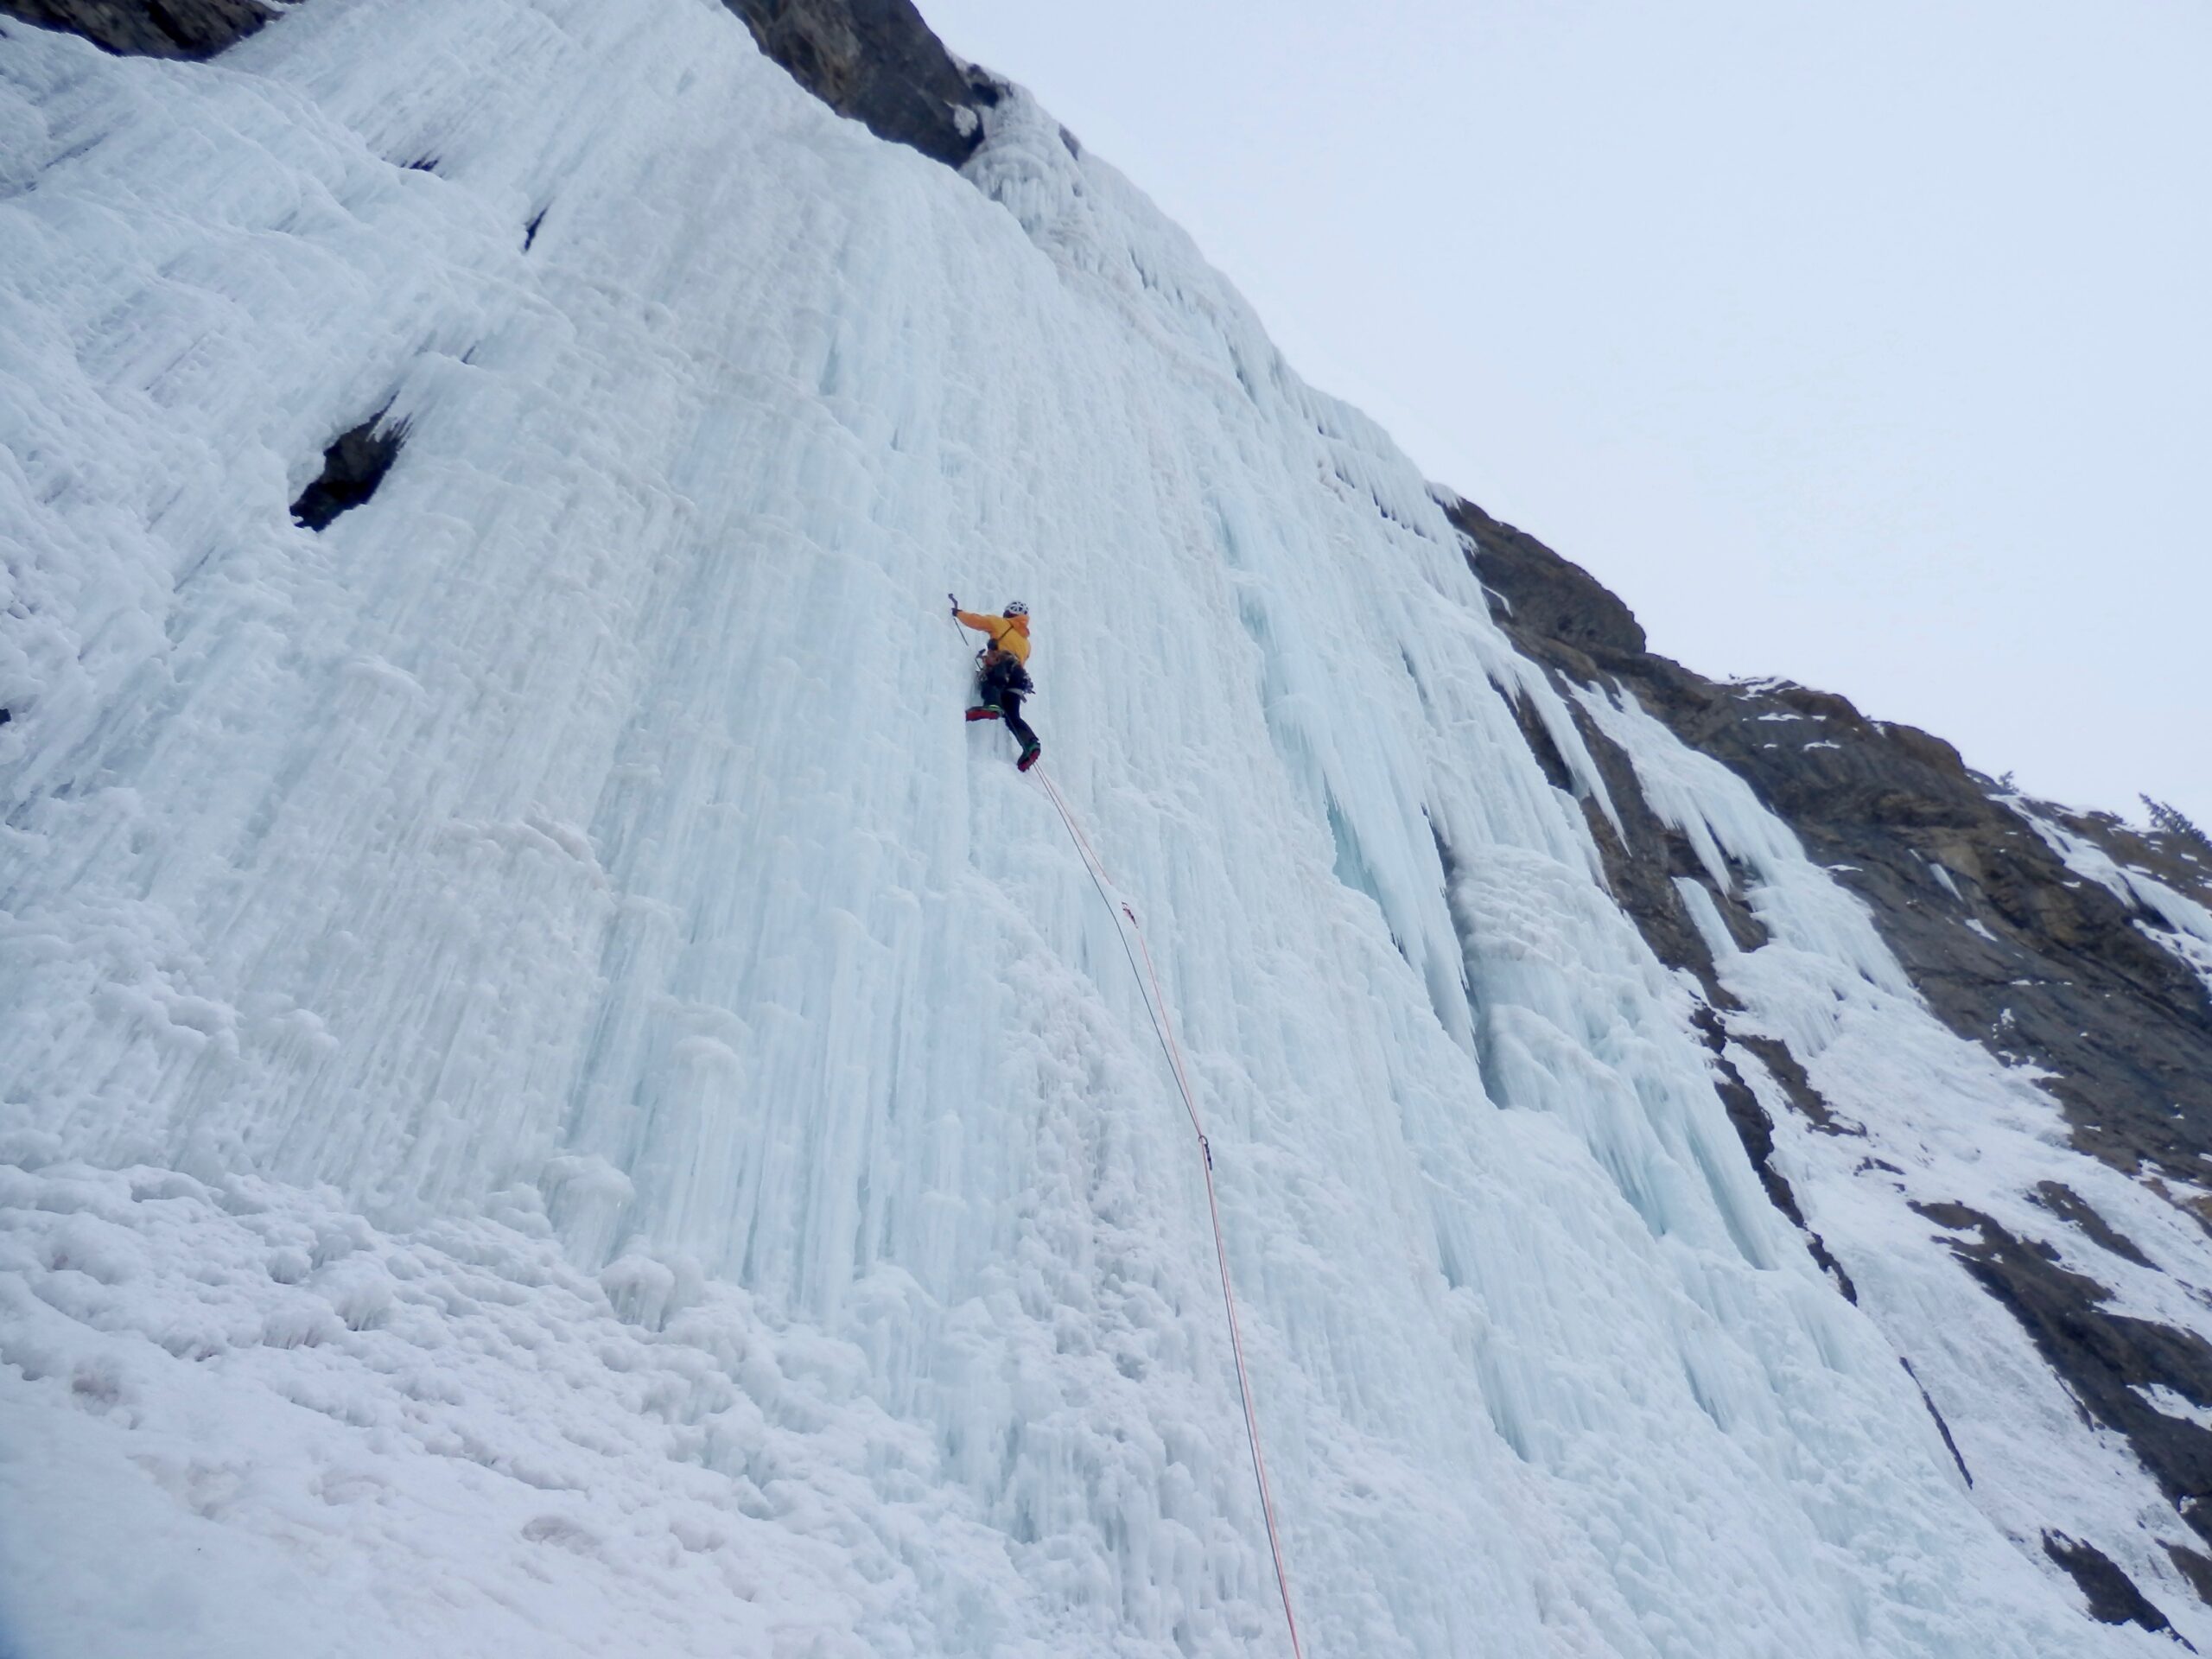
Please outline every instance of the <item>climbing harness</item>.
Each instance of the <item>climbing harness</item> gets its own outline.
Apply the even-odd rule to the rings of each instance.
[[[1226,1314],[1254,1471],[1294,1658],[1303,1659],[1302,1646],[1294,1613],[1274,1508],[1259,1435],[1213,1174],[1213,1160],[1144,931],[1131,905],[1113,896],[1102,862],[1045,768],[1039,765],[1032,773],[1046,791],[1114,921],[1161,1047],[1170,1065],[1199,1147]],[[1133,931],[1144,962],[1141,970],[1128,937]]]

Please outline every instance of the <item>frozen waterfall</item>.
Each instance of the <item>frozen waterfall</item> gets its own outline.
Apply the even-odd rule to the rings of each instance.
[[[1046,766],[1147,929],[1207,1124],[1292,1584],[1311,1656],[1995,1659],[2167,1653],[2167,1641],[2088,1622],[1974,1500],[1897,1357],[1770,1206],[1716,1096],[1690,997],[1608,897],[1582,809],[1530,756],[1516,699],[1603,796],[1560,695],[1508,647],[1424,480],[1366,418],[1302,385],[1185,235],[1017,93],[963,177],[839,119],[797,88],[710,0],[316,0],[207,67],[107,58],[74,40],[0,22],[0,1643],[29,1658],[146,1655],[1238,1656],[1286,1651],[1223,1322],[1201,1166],[1114,924],[1046,797],[995,727],[961,722],[969,665],[941,597],[1033,607]],[[404,443],[374,497],[316,533],[289,515],[334,435],[379,415]],[[1871,930],[1815,894],[1794,943],[1849,992],[1910,1001]]]

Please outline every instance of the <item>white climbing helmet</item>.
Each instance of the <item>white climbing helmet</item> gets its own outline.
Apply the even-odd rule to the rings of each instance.
[[[1006,607],[1003,613],[1009,617],[1027,615],[1029,610],[1026,604],[1017,601],[1009,602]]]

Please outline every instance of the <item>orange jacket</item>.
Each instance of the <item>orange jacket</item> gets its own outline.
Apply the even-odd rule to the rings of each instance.
[[[988,633],[995,646],[1008,652],[1026,665],[1031,648],[1028,616],[1025,614],[1010,618],[997,614],[969,613],[963,610],[955,612],[956,618],[967,627]]]

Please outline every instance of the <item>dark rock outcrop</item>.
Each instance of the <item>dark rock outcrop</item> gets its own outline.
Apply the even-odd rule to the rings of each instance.
[[[1996,785],[1969,772],[1948,743],[1910,727],[1869,721],[1843,697],[1778,681],[1719,685],[1649,651],[1627,607],[1579,568],[1466,503],[1447,503],[1479,577],[1500,601],[1496,617],[1525,653],[1580,683],[1618,683],[1687,744],[1718,759],[1745,780],[1818,860],[1867,901],[1887,942],[1930,1006],[1953,1029],[2009,1059],[2043,1066],[2081,1147],[2132,1174],[2146,1169],[2194,1183],[2212,1155],[2212,999],[2195,973],[2143,933],[2148,913],[2071,871]],[[2181,889],[2212,898],[2212,877],[2114,820],[2063,818],[2075,832],[2120,843],[2115,852]],[[1669,896],[1630,875],[1630,912],[1659,911],[1662,957],[1679,963],[1680,924],[1669,915]],[[1643,862],[1657,863],[1663,842],[1640,849]]]
[[[294,521],[310,531],[321,531],[340,515],[366,502],[384,480],[405,441],[405,423],[385,424],[386,410],[381,410],[340,435],[326,448],[322,470],[291,507]]]
[[[2109,1294],[2092,1280],[2061,1267],[2050,1246],[2024,1239],[1967,1205],[1914,1205],[1920,1213],[1943,1229],[1954,1251],[1983,1286],[2016,1316],[2079,1406],[2094,1421],[2124,1435],[2184,1521],[2203,1539],[2212,1536],[2212,1429],[2155,1408],[2147,1391],[2164,1388],[2199,1409],[2212,1406],[2212,1346],[2195,1334],[2108,1311]]]
[[[1584,570],[1524,531],[1494,518],[1471,502],[1452,497],[1443,501],[1452,524],[1474,544],[1476,572],[1493,594],[1505,601],[1516,635],[1571,652],[1594,652],[1611,659],[1640,658],[1646,651],[1646,636],[1628,607]]]
[[[276,14],[272,8],[251,0],[0,0],[0,13],[37,24],[75,33],[116,54],[194,59],[208,58],[263,26]]]
[[[2041,1541],[2047,1555],[2068,1572],[2085,1595],[2091,1616],[2107,1624],[2133,1623],[2152,1631],[2174,1634],[2167,1617],[2145,1598],[2121,1568],[2095,1547],[2054,1530],[2045,1530]],[[2193,1645],[2174,1635],[2182,1646],[2194,1651]]]
[[[2032,820],[2057,825],[2181,893],[2212,903],[2212,868],[2183,838],[2027,802],[1967,767],[1948,743],[1912,728],[1868,720],[1845,698],[1777,680],[1717,684],[1650,651],[1631,613],[1588,573],[1469,503],[1441,497],[1500,624],[1521,652],[1560,680],[1625,690],[1683,741],[1735,772],[1831,873],[1866,901],[1884,938],[1937,1017],[2007,1062],[2032,1064],[2065,1113],[2074,1146],[2135,1177],[2212,1230],[2212,1201],[2195,1197],[2212,1154],[2212,998],[2196,973],[2149,936],[2158,918],[2068,866]],[[2212,1346],[2194,1333],[2112,1312],[2112,1294],[2043,1241],[2020,1236],[1967,1204],[1915,1205],[1939,1226],[1963,1265],[2017,1319],[2089,1420],[2121,1435],[2197,1537],[2212,1540],[2212,1431],[2152,1404],[2158,1388],[2198,1408],[2212,1408]],[[1644,803],[1631,764],[1578,709],[1578,728],[1621,818],[1620,834],[1589,802],[1585,806],[1611,891],[1662,960],[1695,976],[1707,1000],[1699,1016],[1727,1112],[1772,1198],[1847,1295],[1851,1287],[1770,1161],[1774,1125],[1730,1057],[1740,1051],[1759,1062],[1807,1122],[1829,1134],[1860,1133],[1829,1109],[1784,1044],[1731,1028],[1735,1007],[1680,896],[1678,877],[1702,883],[1740,945],[1756,947],[1758,923]],[[2044,1541],[2102,1618],[2168,1630],[2165,1618],[2096,1547],[2053,1529]],[[2063,1230],[2143,1268],[2151,1259],[2069,1185],[2046,1179],[2028,1195]],[[2212,1605],[2212,1555],[2170,1542],[2166,1553],[2201,1597]],[[1521,722],[1546,773],[1568,789],[1566,761],[1526,709]]]
[[[862,122],[872,132],[957,168],[972,154],[982,137],[978,111],[996,103],[1001,83],[952,57],[927,26],[909,0],[723,0],[729,10],[746,22],[763,52],[831,109]]]
[[[861,122],[878,136],[957,168],[973,153],[982,136],[979,111],[997,103],[1002,83],[953,57],[932,33],[910,0],[724,0],[725,6],[748,28],[763,52],[831,109]],[[0,0],[0,15],[73,32],[114,53],[187,58],[210,57],[270,22],[276,9],[257,0]]]

